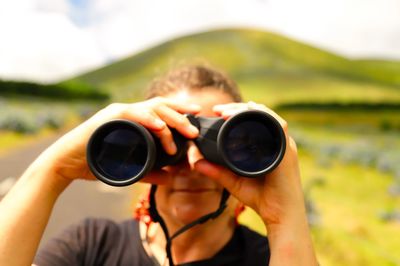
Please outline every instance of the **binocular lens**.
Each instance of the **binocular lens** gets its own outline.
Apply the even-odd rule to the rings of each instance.
[[[280,162],[284,155],[286,144],[285,139],[285,135],[281,126],[275,118],[264,112],[256,110],[252,110],[239,113],[227,120],[225,124],[221,127],[220,133],[218,136],[218,149],[225,164],[235,173],[243,176],[252,177],[257,177],[273,170]]]
[[[95,134],[90,144],[91,149],[88,150],[88,154],[91,168],[98,176],[111,180],[113,182],[125,182],[141,174],[148,164],[149,144],[141,130],[139,130],[131,125],[119,121],[118,124],[108,123]]]
[[[123,180],[136,175],[142,170],[146,161],[147,149],[143,137],[135,132],[127,130],[116,130],[105,136],[101,141],[99,147],[99,151],[96,157],[96,162],[101,166],[103,171],[108,175],[113,176],[114,178]]]
[[[236,167],[241,170],[247,172],[256,172],[264,170],[269,165],[273,163],[277,156],[277,151],[279,151],[280,147],[278,142],[279,136],[264,124],[257,121],[244,121],[238,123],[227,133],[223,148],[228,160]]]

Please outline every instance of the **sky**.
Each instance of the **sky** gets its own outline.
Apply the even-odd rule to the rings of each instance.
[[[58,81],[98,67],[130,55],[178,36],[206,30],[230,27],[253,27],[282,34],[286,36],[350,58],[379,58],[400,60],[400,0],[141,0],[0,0],[0,78],[27,80],[49,83]]]

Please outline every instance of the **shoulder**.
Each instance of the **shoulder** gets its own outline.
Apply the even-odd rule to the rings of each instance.
[[[105,218],[87,218],[83,220],[76,224],[71,226],[72,227],[90,228],[94,230],[103,230],[108,228],[111,229],[120,229],[124,228],[128,226],[133,226],[138,224],[138,221],[137,221],[133,219],[128,219],[121,222],[117,222],[113,220]]]
[[[112,220],[104,218],[87,218],[79,223],[68,228],[67,230],[78,231],[76,232],[84,234],[89,237],[101,237],[105,235],[116,236],[127,231],[138,232],[139,228],[138,221],[131,219],[126,220],[122,222],[116,222]]]
[[[98,245],[100,241],[103,245],[109,242],[125,240],[129,240],[124,237],[129,231],[131,235],[139,236],[139,229],[138,222],[132,219],[127,220],[120,223],[109,219],[103,218],[87,218],[77,223],[72,225],[66,228],[60,235],[55,238],[55,240],[59,239],[82,247],[86,249],[91,248]]]
[[[78,264],[91,265],[122,265],[126,263],[133,265],[145,265],[138,261],[142,259],[146,260],[146,255],[141,244],[139,232],[139,226],[137,221],[133,219],[126,220],[120,223],[108,219],[96,218],[89,218],[69,227],[60,234],[49,241],[39,252],[36,257],[35,261],[37,265],[74,265]]]

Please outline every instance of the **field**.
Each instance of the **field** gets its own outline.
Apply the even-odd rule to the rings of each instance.
[[[40,97],[24,96],[19,97],[15,96],[9,97],[0,97],[0,107],[1,111],[0,122],[0,154],[12,149],[25,145],[58,130],[69,128],[77,124],[78,122],[94,113],[102,104],[94,101],[71,100],[69,101],[49,99]]]
[[[108,94],[110,101],[132,102],[141,99],[143,89],[152,78],[172,66],[190,62],[188,58],[195,58],[192,62],[207,62],[224,69],[235,78],[243,92],[246,101],[251,100],[263,103],[277,111],[289,124],[289,131],[298,145],[301,169],[308,213],[317,254],[321,265],[400,265],[400,62],[376,60],[350,60],[271,33],[242,29],[214,31],[187,36],[162,44],[105,67],[86,73],[66,82],[76,82],[102,88],[100,95]],[[39,138],[49,132],[74,125],[107,103],[103,102],[89,102],[83,99],[61,100],[7,96],[0,97],[0,127],[0,152]],[[265,234],[265,229],[255,214],[248,210],[241,217],[242,222]]]
[[[381,130],[369,124],[354,123],[360,119],[354,119],[353,123],[340,124],[339,114],[334,112],[326,115],[325,124],[311,123],[309,117],[313,112],[303,113],[308,121],[307,125],[292,123],[290,129],[299,147],[300,163],[304,188],[315,245],[321,265],[400,265],[400,255],[398,251],[400,244],[400,238],[396,237],[400,232],[399,208],[400,204],[400,142],[398,130]],[[241,218],[243,222],[265,233],[263,226],[257,219],[252,212],[248,212]],[[365,117],[375,117],[375,122],[382,116],[388,116],[387,112],[370,114],[365,113],[355,116],[360,117],[364,116],[364,121],[369,120]],[[301,117],[301,113],[292,114],[286,113],[286,119],[291,120]],[[391,114],[393,119],[398,119],[400,112]],[[346,113],[346,120],[351,120]]]

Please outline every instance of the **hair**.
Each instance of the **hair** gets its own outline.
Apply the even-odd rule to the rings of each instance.
[[[241,102],[242,98],[237,84],[226,74],[220,71],[210,67],[201,65],[190,65],[188,66],[180,67],[167,72],[165,75],[155,79],[151,82],[145,93],[145,98],[148,99],[159,96],[164,96],[171,93],[178,92],[181,90],[186,89],[190,91],[200,91],[203,89],[214,89],[219,90],[231,96],[235,102]]]

